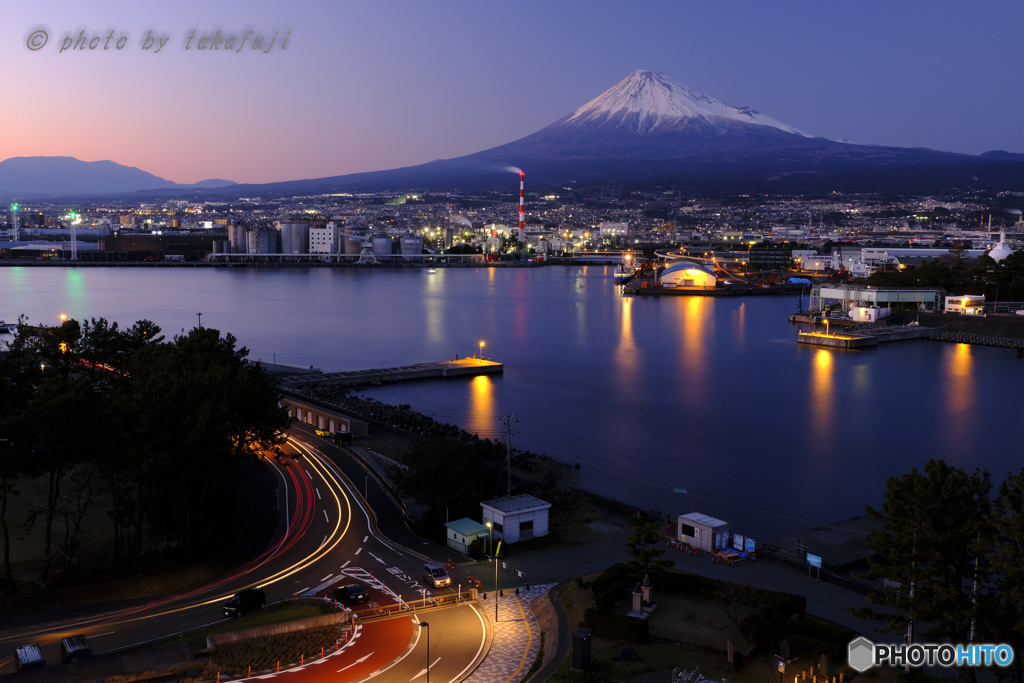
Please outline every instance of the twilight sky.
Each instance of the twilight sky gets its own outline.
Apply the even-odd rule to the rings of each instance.
[[[521,0],[515,3],[462,0],[243,0],[93,0],[44,0],[29,4],[5,0],[0,33],[0,72],[6,76],[8,98],[0,113],[0,160],[15,156],[66,155],[89,161],[109,159],[182,183],[220,177],[241,182],[268,182],[391,168],[466,154],[509,142],[546,126],[596,96],[638,68],[660,71],[688,86],[734,106],[749,106],[811,134],[869,144],[919,147],[974,154],[996,149],[1024,153],[1024,3],[1019,0],[752,1],[654,0]],[[231,50],[198,49],[202,37],[215,38],[217,29],[223,39],[236,38]],[[168,37],[160,52],[142,49],[147,35]],[[262,35],[264,52],[251,50],[255,37]]]

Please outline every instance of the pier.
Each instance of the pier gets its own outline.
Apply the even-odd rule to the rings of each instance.
[[[337,388],[352,388],[368,386],[376,386],[414,380],[471,376],[486,374],[503,374],[503,364],[480,358],[464,358],[464,359],[430,362],[398,367],[300,375],[280,378],[279,384],[283,388],[297,390],[328,387]]]
[[[874,347],[886,342],[925,338],[927,329],[915,326],[902,328],[888,329],[873,329],[855,333],[833,333],[813,331],[809,332],[798,331],[798,342],[834,348],[855,349]]]

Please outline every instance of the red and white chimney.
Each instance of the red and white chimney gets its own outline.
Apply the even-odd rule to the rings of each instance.
[[[525,173],[520,170],[520,192],[519,215],[519,232],[518,237],[521,242],[524,238],[525,219],[524,208],[524,183]]]

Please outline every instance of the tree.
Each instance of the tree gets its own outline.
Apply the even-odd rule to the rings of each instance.
[[[638,581],[652,572],[667,569],[674,565],[674,561],[661,557],[665,554],[664,545],[665,538],[661,522],[637,515],[629,517],[628,521],[632,529],[631,535],[625,544],[631,559],[627,564],[631,574]]]
[[[470,515],[479,510],[480,502],[494,497],[496,486],[504,480],[498,480],[502,459],[497,449],[488,441],[463,441],[453,438],[435,438],[416,442],[401,459],[407,468],[396,473],[394,481],[402,495],[412,497],[429,506],[424,523],[443,523],[446,517],[453,519]]]
[[[914,468],[906,476],[889,478],[881,511],[867,506],[868,513],[883,523],[882,528],[871,532],[866,541],[872,553],[866,578],[885,581],[883,588],[868,595],[866,606],[850,611],[860,617],[884,622],[883,631],[906,635],[908,642],[914,642],[916,628],[921,628],[928,641],[968,642],[980,611],[977,596],[987,583],[989,568],[983,552],[991,540],[988,526],[990,481],[988,473],[979,471],[969,474],[940,460],[928,460],[923,473]]]
[[[991,642],[1008,643],[1017,653],[1024,652],[1024,469],[1017,473],[1010,474],[1000,487],[998,497],[994,502],[991,519],[995,531],[991,551],[991,562],[994,579],[992,593],[987,601],[989,607],[984,611],[988,617],[986,641]],[[1013,665],[1014,678],[1019,683],[1024,679],[1024,668],[1019,657],[1015,657]]]

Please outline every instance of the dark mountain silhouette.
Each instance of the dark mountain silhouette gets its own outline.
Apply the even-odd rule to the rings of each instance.
[[[169,181],[137,168],[126,166],[110,161],[85,162],[72,157],[13,157],[0,162],[0,196],[23,199],[32,197],[59,196],[116,195],[143,190],[185,189],[198,188],[220,188],[234,183],[223,180],[206,180],[194,185],[183,185]]]

